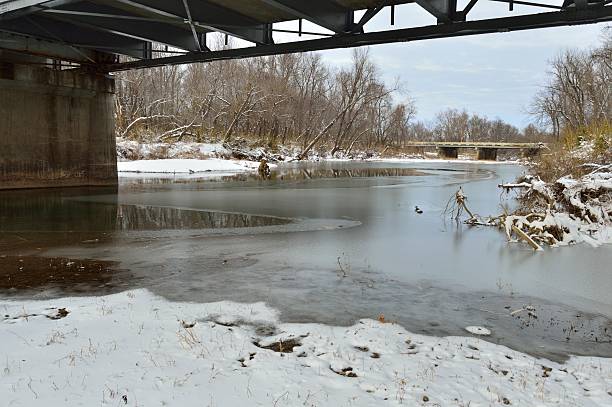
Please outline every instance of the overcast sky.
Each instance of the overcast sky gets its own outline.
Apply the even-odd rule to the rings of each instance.
[[[464,109],[493,118],[500,118],[522,128],[531,120],[526,110],[536,91],[546,81],[547,62],[566,48],[592,48],[600,43],[603,24],[597,24],[462,37],[373,46],[370,50],[386,81],[393,83],[397,78],[416,102],[419,120],[430,121],[439,110],[450,108]],[[435,19],[414,4],[396,7],[396,27],[389,27],[390,14],[388,9],[384,10],[366,26],[366,31],[372,31],[435,24]],[[507,4],[480,1],[471,12],[469,19],[509,16]],[[325,61],[334,66],[350,64],[351,49],[321,51]],[[514,15],[546,10],[515,6]],[[322,30],[305,24],[304,29]]]

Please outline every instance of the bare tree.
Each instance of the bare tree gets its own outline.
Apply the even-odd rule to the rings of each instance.
[[[609,123],[612,112],[612,30],[608,29],[603,32],[604,40],[602,46],[589,52],[570,50],[566,51],[550,62],[550,80],[537,94],[531,106],[531,112],[542,124],[550,127],[554,134],[558,137],[562,130],[586,128],[593,124],[600,123]]]

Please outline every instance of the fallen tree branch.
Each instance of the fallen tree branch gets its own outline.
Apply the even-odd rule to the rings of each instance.
[[[532,247],[536,250],[540,251],[543,250],[541,246],[536,243],[532,238],[512,223],[511,227],[517,236],[526,242]]]
[[[169,115],[157,114],[158,115],[145,116],[139,117],[132,121],[125,129],[122,133],[120,137],[125,138],[130,132],[133,129],[138,125],[148,121],[151,121],[157,119],[173,119],[177,118],[173,115]]]
[[[510,183],[498,184],[498,187],[501,188],[508,189],[506,190],[517,188],[531,188],[532,186],[533,185],[526,182],[522,182],[520,183]]]

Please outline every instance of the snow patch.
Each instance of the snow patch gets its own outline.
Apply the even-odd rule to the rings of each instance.
[[[372,320],[361,320],[349,328],[312,324],[284,324],[279,322],[278,313],[261,303],[243,304],[224,302],[205,304],[169,302],[145,290],[134,290],[104,297],[67,298],[44,301],[5,301],[0,303],[4,319],[0,319],[0,341],[3,347],[0,395],[3,404],[52,407],[71,405],[99,406],[200,405],[236,406],[243,405],[292,406],[315,405],[347,406],[400,405],[458,405],[487,406],[493,403],[532,406],[580,405],[584,407],[610,405],[612,398],[612,359],[573,356],[564,364],[535,358],[477,338],[463,337],[432,337],[413,334],[398,325]],[[66,309],[65,317],[52,320],[44,316],[50,309]]]
[[[257,170],[259,163],[254,162],[216,159],[199,160],[195,159],[161,159],[159,160],[143,160],[123,162],[118,162],[118,172],[122,175],[121,173],[170,174],[191,174],[212,172],[236,173]]]
[[[136,141],[117,138],[116,142],[117,154],[119,161],[149,160],[154,159],[197,159],[220,158],[227,158],[231,152],[220,143],[193,143],[189,142],[161,143],[141,143]]]
[[[466,331],[475,335],[484,336],[490,336],[492,332],[488,329],[484,327],[480,326],[469,326],[465,328]]]

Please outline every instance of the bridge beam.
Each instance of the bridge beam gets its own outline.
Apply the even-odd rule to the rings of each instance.
[[[458,158],[458,148],[456,147],[438,147],[438,155],[442,158],[449,158],[454,159]]]
[[[257,44],[271,44],[271,39],[266,29],[266,24],[262,24],[252,18],[240,14],[219,4],[199,1],[188,1],[189,11],[189,16],[183,1],[149,0],[91,0],[98,4],[111,6],[128,12],[132,14],[164,21],[170,25],[178,22],[189,23],[197,30],[214,31],[230,35]]]
[[[343,9],[333,2],[317,0],[305,2],[301,0],[261,0],[265,3],[273,7],[288,13],[298,19],[304,19],[334,32],[335,33],[349,32],[352,28],[353,23],[352,18],[352,12]]]
[[[496,148],[478,148],[477,151],[477,159],[479,160],[483,160],[496,161],[497,159],[497,153],[498,149]]]
[[[72,70],[55,70],[10,62],[0,53],[0,189],[51,187],[64,186],[117,185],[117,178],[113,107],[114,80],[105,75]]]
[[[0,21],[0,31],[23,35],[53,43],[62,44],[73,51],[79,51],[80,49],[103,50],[109,53],[115,53],[127,55],[136,58],[146,58],[145,42],[114,33],[95,30],[86,27],[73,25],[70,20],[62,21],[50,18],[47,16],[33,15],[24,20],[17,19],[5,21]],[[88,60],[92,64],[97,64],[97,60]],[[82,57],[89,59],[88,55],[83,52]],[[1,49],[4,44],[0,44]]]
[[[135,61],[112,65],[106,68],[110,71],[117,71],[201,62],[275,55],[281,54],[373,45],[386,43],[405,42],[429,39],[503,32],[560,26],[603,22],[612,20],[612,5],[603,7],[589,7],[583,10],[568,10],[516,16],[442,24],[350,35],[340,35],[319,39],[223,50],[160,58],[151,60]]]

